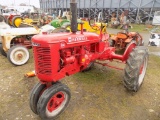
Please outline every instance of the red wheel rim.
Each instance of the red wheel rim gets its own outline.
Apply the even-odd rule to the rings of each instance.
[[[144,63],[143,63],[140,68],[140,70],[139,74],[142,74],[144,66]]]
[[[143,62],[140,66],[139,73],[138,84],[141,85],[144,79],[144,78],[146,71],[148,58],[146,57],[145,57]]]
[[[47,106],[48,111],[51,112],[52,112],[58,108],[60,107],[58,106],[62,106],[61,105],[65,99],[65,96],[63,92],[59,92],[57,93],[52,97],[51,98],[48,103]]]

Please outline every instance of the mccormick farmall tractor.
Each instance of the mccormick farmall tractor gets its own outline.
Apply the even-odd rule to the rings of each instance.
[[[131,42],[127,47],[123,55],[115,54],[115,47],[110,47],[108,40],[105,38],[105,34],[100,33],[100,35],[93,33],[83,31],[83,24],[81,24],[81,31],[77,33],[77,5],[75,0],[71,0],[71,11],[72,15],[71,20],[71,33],[56,33],[50,34],[36,35],[32,37],[32,42],[34,54],[35,66],[36,76],[39,78],[40,82],[33,87],[30,97],[30,107],[33,112],[38,115],[43,119],[54,119],[62,113],[68,105],[69,101],[70,101],[71,95],[69,88],[65,85],[59,81],[66,76],[69,76],[74,74],[85,70],[92,66],[90,65],[98,60],[99,61],[103,61],[103,65],[108,65],[104,61],[108,60],[111,61],[115,59],[119,60],[127,64],[124,70],[124,86],[129,90],[134,91],[138,91],[138,90],[142,84],[146,72],[148,57],[148,52],[146,47],[142,46],[136,46],[136,42]]]

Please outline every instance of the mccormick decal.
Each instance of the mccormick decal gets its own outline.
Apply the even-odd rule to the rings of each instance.
[[[38,43],[36,43],[32,42],[32,46],[36,46],[36,47],[41,45]]]
[[[82,37],[78,36],[80,37],[68,37],[68,42],[74,42],[87,40],[87,37],[83,36]]]

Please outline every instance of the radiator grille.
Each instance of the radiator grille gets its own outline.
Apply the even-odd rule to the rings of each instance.
[[[35,60],[37,67],[37,71],[40,75],[41,74],[51,75],[52,71],[51,67],[51,63],[50,48],[48,47],[35,47],[34,51],[36,54],[36,60],[35,58],[36,62]]]

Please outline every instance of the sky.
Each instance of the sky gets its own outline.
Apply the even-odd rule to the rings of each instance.
[[[40,0],[0,0],[0,4],[2,5],[9,6],[13,4],[18,5],[22,3],[25,3],[29,5],[30,3],[30,5],[34,5],[36,7],[40,8],[39,1]]]

